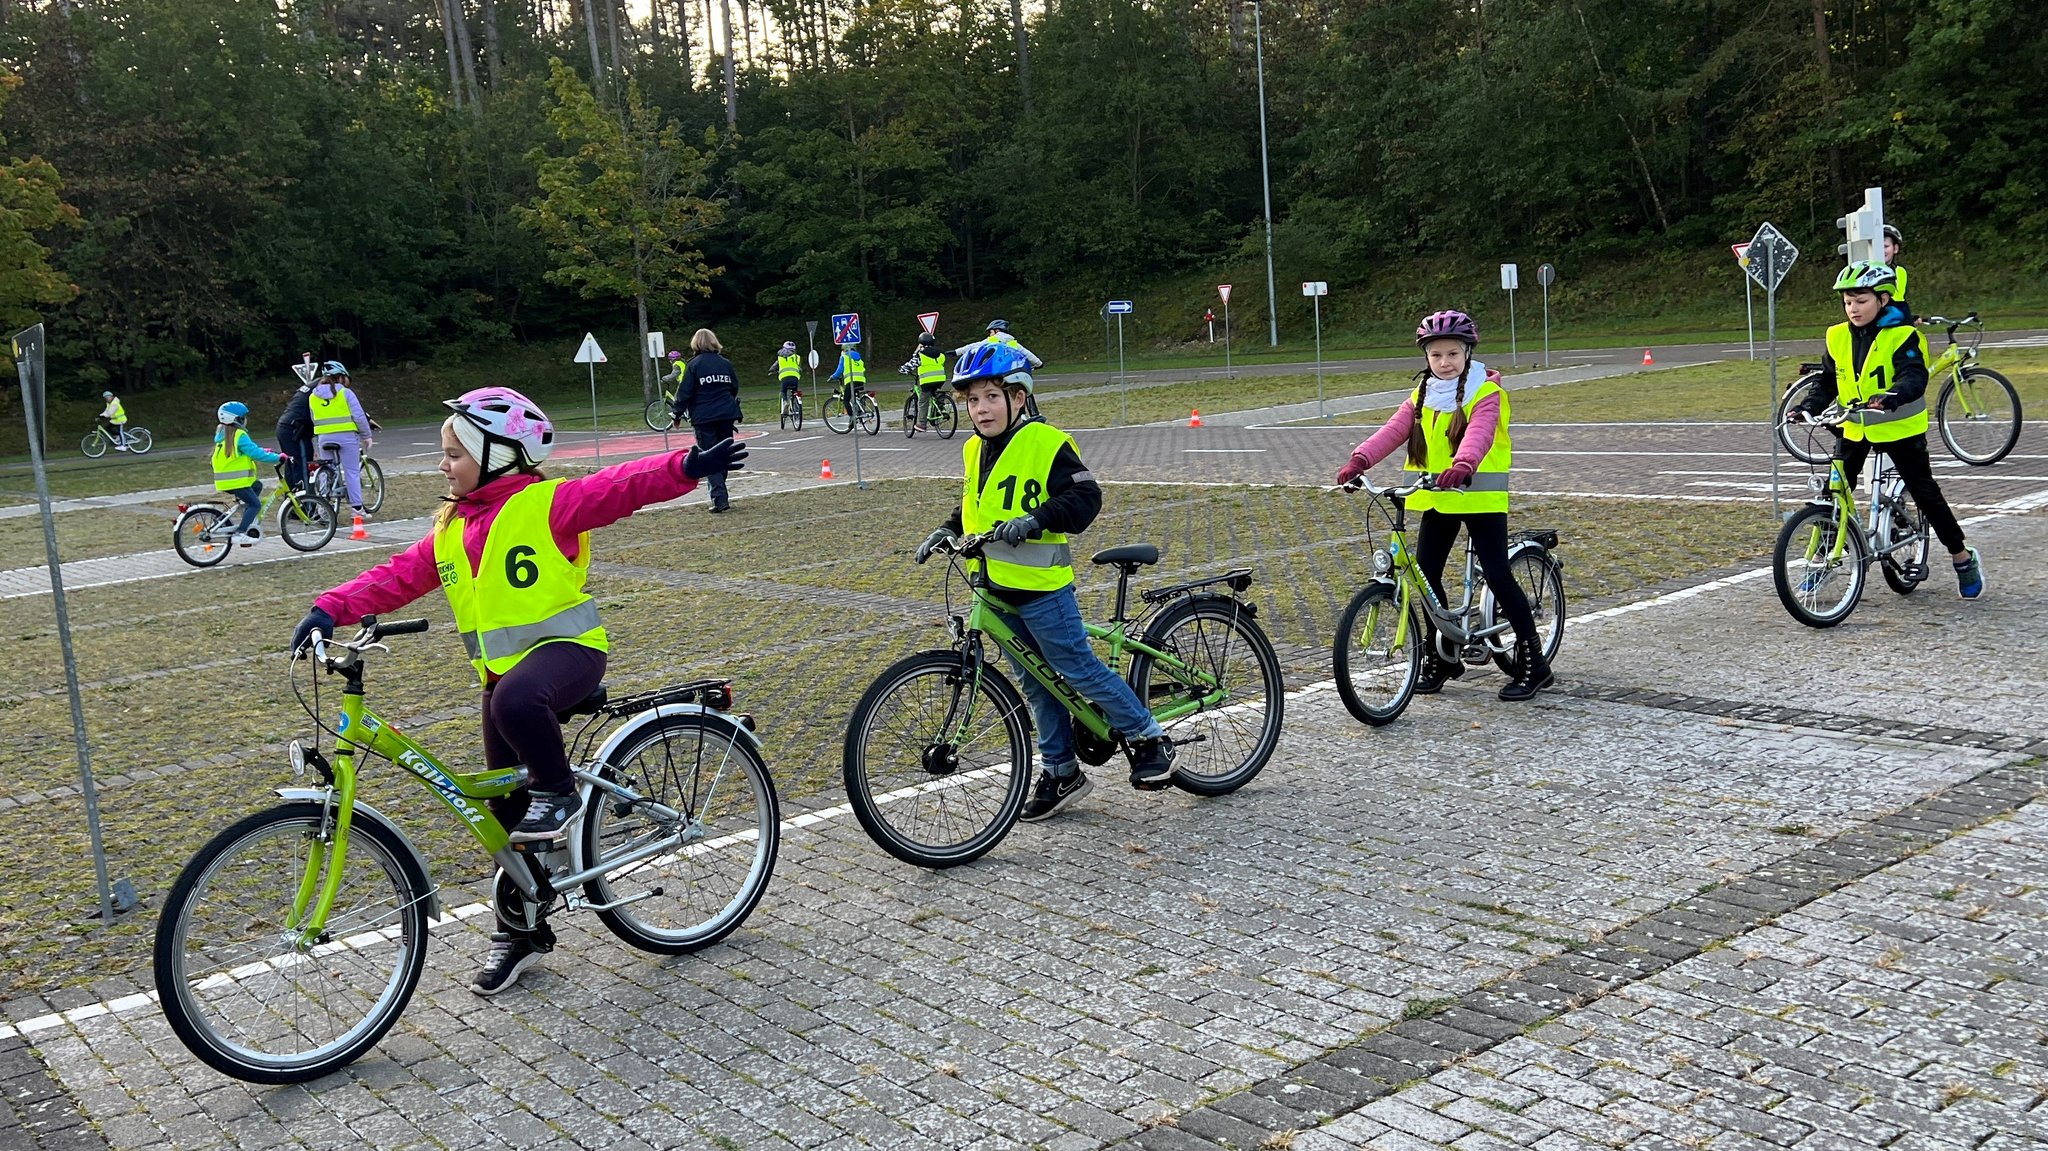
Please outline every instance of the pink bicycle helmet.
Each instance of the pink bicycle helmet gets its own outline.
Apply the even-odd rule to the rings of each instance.
[[[1416,330],[1416,341],[1419,347],[1437,339],[1448,338],[1460,340],[1470,346],[1476,345],[1479,338],[1476,323],[1465,313],[1453,310],[1446,310],[1430,314],[1421,321]]]
[[[554,431],[551,422],[533,401],[513,389],[492,386],[472,390],[444,403],[461,418],[482,432],[486,441],[506,444],[518,453],[520,461],[529,466],[536,466],[548,458],[554,445]]]

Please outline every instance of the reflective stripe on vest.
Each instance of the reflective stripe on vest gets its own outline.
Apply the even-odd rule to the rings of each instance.
[[[797,379],[801,375],[799,358],[793,354],[788,356],[778,356],[777,361],[778,378],[782,380]]]
[[[109,422],[117,424],[126,422],[125,406],[117,399],[111,402],[111,412],[105,415]]]
[[[473,573],[463,543],[465,520],[453,518],[436,530],[435,551],[438,572],[466,650],[484,685],[509,671],[535,648],[549,642],[567,641],[608,652],[608,641],[593,600],[583,591],[590,555],[588,535],[580,537],[577,558],[564,556],[552,537],[551,511],[559,480],[542,480],[515,492],[500,508],[486,538],[479,567]]]
[[[1498,395],[1499,417],[1492,444],[1467,486],[1455,489],[1418,492],[1406,502],[1410,510],[1433,509],[1452,514],[1507,512],[1512,449],[1510,430],[1510,400],[1504,389],[1490,379],[1483,382],[1467,400],[1464,410],[1468,422],[1479,401],[1490,395]],[[1422,408],[1422,391],[1419,387],[1415,396],[1417,418],[1423,428],[1426,456],[1424,468],[1406,462],[1403,469],[1437,475],[1450,467],[1456,454],[1447,436],[1452,414]]]
[[[843,351],[840,360],[841,373],[844,379],[850,382],[865,384],[865,364],[863,359]]]
[[[256,460],[240,452],[239,442],[241,434],[238,430],[234,437],[217,439],[212,455],[212,468],[216,490],[231,491],[249,487],[256,483],[257,469]]]
[[[963,445],[964,482],[961,508],[963,529],[971,535],[985,532],[999,521],[1032,513],[1047,497],[1052,464],[1060,449],[1073,443],[1070,436],[1047,423],[1033,421],[1019,425],[990,468],[986,483],[981,482],[981,452],[985,441],[978,435],[969,437]],[[1071,553],[1066,535],[1046,531],[1037,538],[1013,546],[994,542],[985,545],[982,567],[992,585],[1026,591],[1055,591],[1074,582]]]
[[[928,386],[944,383],[948,377],[943,355],[927,355],[920,351],[918,358],[917,381],[920,386]]]
[[[314,424],[314,435],[325,435],[359,431],[345,395],[339,391],[331,398],[323,399],[317,389],[309,395],[309,405]]]
[[[1830,327],[1826,342],[1829,356],[1835,365],[1837,400],[1845,406],[1861,402],[1889,390],[1893,383],[1891,369],[1898,350],[1914,341],[1920,341],[1920,355],[1926,359],[1925,341],[1918,329],[1906,324],[1880,329],[1873,339],[1860,372],[1855,371],[1853,335],[1847,322]],[[1920,399],[1890,412],[1875,411],[1857,412],[1853,421],[1842,424],[1841,432],[1846,440],[1879,443],[1893,442],[1928,433],[1929,423],[1924,393]]]

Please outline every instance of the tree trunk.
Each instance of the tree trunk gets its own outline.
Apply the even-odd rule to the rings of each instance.
[[[1825,0],[1812,0],[1815,57],[1820,71],[1822,99],[1828,125],[1831,130],[1836,127],[1835,96],[1831,74],[1831,54]],[[1838,142],[1831,139],[1828,149],[1828,157],[1831,201],[1837,211],[1844,206],[1846,193],[1842,176],[1840,147]]]
[[[1028,44],[1022,9],[1022,0],[1010,0],[1014,36],[1018,60],[1018,72],[1022,98],[1022,109],[1024,117],[1029,118],[1031,111],[1031,94],[1029,66]]]
[[[452,0],[437,0],[437,13],[443,29],[449,76],[451,104],[459,109],[463,103],[463,90],[460,77],[459,47],[456,41],[453,24],[449,17],[448,8]]]
[[[464,0],[446,0],[446,6],[455,36],[455,43],[460,56],[464,93],[473,110],[481,111],[481,102],[475,67],[475,55],[464,6]]]
[[[652,403],[657,395],[654,363],[647,354],[649,327],[649,321],[646,297],[644,291],[636,294],[639,340],[639,358],[642,368],[643,390],[643,405]]]
[[[741,22],[746,55],[750,62],[755,59],[755,48],[753,36],[753,15],[752,6],[748,0],[740,0],[741,8]]]
[[[604,0],[604,18],[610,54],[609,58],[612,70],[623,76],[625,72],[622,63],[621,40],[619,26],[623,14],[617,0]]]
[[[736,130],[736,85],[733,28],[731,17],[731,0],[719,0],[722,19],[724,84],[725,92],[726,116],[729,130]]]
[[[497,0],[482,0],[481,9],[485,47],[486,83],[494,91],[498,89],[502,79],[504,65],[497,16]]]
[[[596,18],[592,0],[582,0],[583,14],[592,73],[592,89],[602,97],[606,90],[604,70],[600,56]]]
[[[689,0],[677,0],[676,8],[677,38],[680,49],[681,65],[686,77],[686,86],[694,91],[695,73],[693,55],[689,31],[690,26],[689,13],[690,5]]]

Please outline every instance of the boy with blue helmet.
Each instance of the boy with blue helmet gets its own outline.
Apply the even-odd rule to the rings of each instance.
[[[1130,752],[1132,786],[1146,791],[1164,788],[1171,781],[1174,745],[1130,687],[1100,660],[1090,646],[1076,600],[1068,535],[1085,530],[1101,511],[1102,490],[1082,462],[1072,436],[1024,412],[1032,383],[1027,356],[1013,344],[976,344],[955,367],[951,383],[976,432],[963,443],[963,493],[959,508],[917,548],[916,561],[922,564],[940,545],[965,533],[986,536],[981,558],[970,562],[998,603],[1014,618],[1007,621],[1064,681],[1102,708]],[[1021,666],[1016,669],[1032,709],[1043,770],[1020,818],[1040,821],[1070,806],[1093,787],[1080,770],[1071,716],[1053,695]]]

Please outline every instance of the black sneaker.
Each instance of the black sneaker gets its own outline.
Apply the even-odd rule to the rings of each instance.
[[[545,953],[527,936],[500,932],[492,935],[492,947],[483,967],[474,978],[472,988],[478,995],[491,996],[507,989],[517,982],[522,972]]]
[[[562,794],[537,791],[531,791],[529,807],[524,817],[508,835],[510,842],[529,842],[555,839],[563,835],[567,823],[581,811],[578,795],[574,793]]]
[[[1176,751],[1170,738],[1163,735],[1140,741],[1132,746],[1130,782],[1133,787],[1142,790],[1157,790],[1165,788],[1170,783]]]
[[[1092,790],[1092,783],[1079,771],[1068,777],[1055,777],[1048,771],[1042,771],[1032,795],[1026,802],[1019,817],[1022,821],[1035,822],[1048,818],[1072,805]]]

